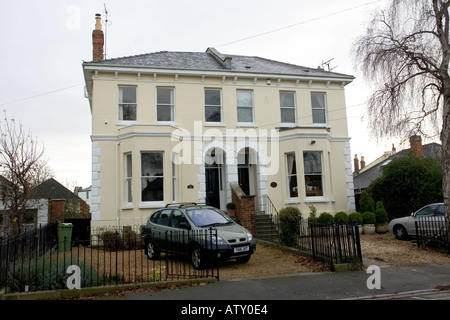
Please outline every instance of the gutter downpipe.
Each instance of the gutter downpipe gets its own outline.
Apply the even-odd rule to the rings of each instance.
[[[118,171],[119,151],[120,141],[119,138],[116,144],[116,150],[115,177],[116,182],[115,183],[115,188],[116,198],[115,205],[117,230],[117,232],[119,232],[120,224],[119,214],[118,199],[118,175]]]

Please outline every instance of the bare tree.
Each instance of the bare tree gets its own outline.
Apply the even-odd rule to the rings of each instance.
[[[44,157],[44,149],[38,143],[36,139],[32,137],[31,133],[24,130],[21,123],[12,119],[8,119],[5,113],[5,119],[0,124],[0,173],[2,177],[0,181],[0,193],[3,209],[3,236],[15,236],[20,233],[25,216],[34,203],[30,196],[30,190],[48,178],[52,175],[51,171],[47,166],[47,161]]]
[[[446,216],[450,219],[450,77],[449,73],[450,53],[449,33],[450,23],[449,12],[450,0],[391,0],[387,8],[376,12],[367,27],[366,33],[354,42],[354,55],[357,66],[368,81],[375,87],[368,102],[368,111],[371,133],[378,138],[395,137],[406,137],[415,134],[420,134],[426,137],[440,136],[443,147],[442,161],[444,174],[443,189]]]

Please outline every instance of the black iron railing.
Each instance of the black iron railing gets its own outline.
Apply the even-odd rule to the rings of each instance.
[[[419,248],[421,247],[425,247],[438,250],[443,250],[450,254],[450,238],[449,240],[450,232],[449,234],[450,226],[450,220],[449,220],[442,216],[443,217],[422,217],[418,218],[415,222],[417,244]]]
[[[184,246],[183,242],[190,238],[174,232],[170,232],[165,235],[166,247],[171,248],[157,259],[149,260],[145,253],[145,242],[140,233],[127,228],[125,230],[115,231],[109,230],[100,232],[93,230],[88,240],[57,239],[53,237],[38,236],[38,241],[34,242],[17,239],[11,239],[0,244],[0,294],[19,292],[51,290],[73,288],[73,286],[85,287],[165,281],[172,280],[206,278],[219,278],[219,273],[218,265],[214,259],[206,267],[199,270],[193,268],[190,260],[176,252],[177,246]],[[214,229],[195,236],[207,239],[212,246],[218,245],[210,240],[217,239]],[[37,230],[35,234],[41,234],[43,230]]]

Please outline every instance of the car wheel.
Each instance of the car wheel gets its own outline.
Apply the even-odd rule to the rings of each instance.
[[[203,260],[204,258],[201,248],[197,245],[193,247],[193,248],[191,251],[191,262],[194,268],[194,269],[198,270],[203,268],[204,262]]]
[[[408,236],[406,229],[402,226],[400,225],[398,225],[394,227],[394,234],[396,238],[396,239],[401,240],[407,240]]]
[[[146,252],[148,259],[153,260],[155,260],[159,258],[160,256],[160,252],[157,248],[153,241],[151,241],[151,240],[147,242],[146,247]]]

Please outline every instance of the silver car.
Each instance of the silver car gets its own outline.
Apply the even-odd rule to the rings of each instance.
[[[435,226],[439,226],[444,224],[444,216],[445,216],[443,203],[434,203],[423,207],[410,215],[405,217],[394,219],[389,223],[388,228],[389,232],[395,236],[399,240],[405,240],[411,237],[416,237],[416,229],[415,222],[421,218],[425,218],[429,221],[436,222]]]

